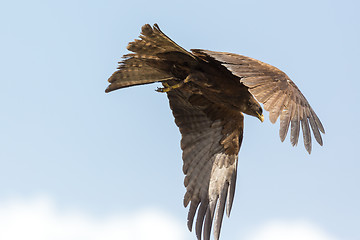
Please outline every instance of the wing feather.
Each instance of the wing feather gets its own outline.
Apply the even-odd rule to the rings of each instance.
[[[199,205],[200,201],[194,198],[193,199],[191,202],[188,214],[187,220],[188,220],[187,224],[189,231],[192,231],[192,229],[194,217],[196,213],[196,211]]]
[[[293,115],[291,119],[291,131],[290,140],[293,146],[297,145],[299,136],[300,127],[299,110],[298,111],[299,107],[297,105],[293,104],[293,112],[292,110]]]
[[[224,188],[223,188],[219,197],[219,201],[217,205],[216,213],[214,223],[214,237],[215,239],[219,239],[220,231],[222,223],[226,201],[229,184],[227,181],[225,185]]]
[[[202,201],[199,208],[197,213],[196,228],[196,235],[198,239],[201,239],[202,231],[203,224],[205,216],[208,206],[208,202],[206,200],[202,200]]]
[[[280,132],[279,130],[280,140],[283,142],[285,140],[288,130],[290,122],[291,116],[291,109],[287,109],[283,111],[280,116]]]
[[[277,92],[276,85],[274,84],[266,84],[268,85],[264,85],[267,86],[262,90],[264,91],[259,92],[258,95],[257,100],[263,103],[264,103],[273,96],[273,94]]]
[[[253,94],[260,95],[260,96],[267,92],[275,86],[277,86],[273,83],[265,83],[262,85],[258,85],[256,86],[252,89],[253,93]]]
[[[279,90],[279,94],[276,102],[272,103],[273,104],[273,108],[269,111],[269,117],[271,122],[274,123],[276,122],[280,114],[281,114],[284,107],[284,102],[286,101],[287,95],[282,94],[281,95]],[[269,105],[271,104],[269,103],[268,103]],[[265,105],[264,106],[265,108]]]
[[[270,109],[272,111],[274,110],[273,106],[275,106],[276,102],[283,96],[280,91],[275,91],[271,93],[269,98],[265,101],[264,100],[264,105],[263,105],[265,110],[268,109]]]
[[[250,93],[260,102],[264,104],[264,109],[270,112],[270,121],[274,124],[280,115],[280,126],[279,133],[281,141],[285,140],[289,126],[291,121],[291,129],[290,140],[293,145],[297,145],[300,132],[300,121],[302,130],[305,148],[310,154],[311,150],[311,132],[308,123],[310,123],[313,134],[318,143],[322,146],[322,141],[320,132],[325,133],[324,127],[319,119],[304,96],[292,80],[283,72],[275,67],[252,58],[240,55],[230,53],[209,51],[207,50],[196,49],[191,52],[200,57],[206,55],[218,62],[228,69],[232,74],[240,78],[240,82],[249,88]]]
[[[260,76],[256,77],[253,76],[249,77],[243,78],[246,79],[246,84],[248,87],[252,87],[253,88],[257,86],[263,86],[261,85],[269,83],[270,78],[267,76]]]
[[[311,135],[309,125],[308,119],[307,118],[303,118],[301,121],[302,128],[304,132],[303,136],[303,140],[306,148],[307,150],[308,148],[311,153],[312,144],[311,146],[311,137],[310,137]]]
[[[235,189],[236,185],[236,168],[235,171],[233,173],[229,182],[228,192],[227,195],[228,195],[226,203],[226,211],[228,218],[230,215],[230,213],[231,211],[234,198]]]
[[[311,128],[314,134],[316,141],[322,146],[323,144],[321,135],[319,129],[320,128],[317,124],[314,117],[310,117],[312,118],[309,118],[309,123],[310,121]],[[313,115],[312,110],[310,110],[310,114]]]
[[[314,111],[311,109],[311,115],[315,120],[317,126],[322,133],[326,133],[325,132],[324,128],[320,120]]]
[[[207,211],[204,224],[203,232],[204,236],[204,240],[208,240],[210,239],[211,231],[212,224],[215,210],[219,195],[215,195],[214,198],[210,199],[209,205]]]

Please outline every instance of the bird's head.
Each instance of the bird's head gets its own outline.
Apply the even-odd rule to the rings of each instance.
[[[256,117],[262,122],[264,121],[264,117],[262,113],[262,109],[260,105],[255,99],[255,98],[251,96],[251,97],[247,99],[246,105],[244,113],[252,116]]]

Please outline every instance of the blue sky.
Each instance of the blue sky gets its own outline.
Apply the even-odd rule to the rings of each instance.
[[[0,222],[25,212],[48,211],[53,218],[63,219],[65,213],[77,220],[75,213],[82,213],[82,221],[89,228],[107,223],[114,224],[109,219],[117,217],[121,226],[127,218],[136,219],[149,213],[161,223],[168,222],[179,232],[179,239],[196,239],[193,233],[187,233],[185,224],[187,211],[182,205],[184,190],[180,145],[180,133],[175,125],[165,95],[155,92],[156,84],[131,88],[104,94],[108,77],[113,73],[126,50],[127,43],[138,36],[142,25],[157,23],[166,34],[186,49],[195,48],[232,52],[249,56],[271,64],[286,72],[302,91],[322,121],[326,131],[323,148],[314,143],[312,155],[308,155],[300,140],[299,147],[292,147],[288,138],[282,144],[278,136],[278,124],[272,125],[268,119],[263,124],[253,117],[246,117],[244,140],[240,151],[237,188],[231,218],[224,220],[221,239],[244,239],[253,233],[269,234],[266,227],[275,225],[283,229],[293,229],[294,235],[304,228],[323,232],[327,237],[314,239],[359,239],[360,208],[358,147],[360,128],[356,125],[360,116],[358,103],[359,95],[360,18],[358,1],[220,1],[64,1],[9,1],[1,3],[0,11],[0,110]],[[81,229],[76,233],[68,232],[66,239],[78,239]],[[20,229],[24,228],[19,217],[14,223]],[[134,227],[140,224],[134,220]]]

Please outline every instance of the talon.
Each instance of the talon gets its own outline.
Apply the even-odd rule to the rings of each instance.
[[[162,82],[162,83],[164,87],[159,87],[155,90],[158,92],[168,92],[171,87],[168,83],[164,82]]]
[[[171,87],[165,87],[163,88],[159,87],[154,91],[165,93],[165,92],[169,92],[171,89]]]

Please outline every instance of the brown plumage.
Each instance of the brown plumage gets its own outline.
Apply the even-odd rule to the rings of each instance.
[[[179,128],[182,135],[181,146],[183,153],[183,171],[186,176],[184,182],[186,189],[184,200],[185,208],[190,203],[188,218],[188,229],[192,230],[194,219],[196,214],[195,230],[198,239],[210,239],[211,228],[214,223],[214,238],[218,240],[225,207],[228,217],[231,210],[235,190],[238,153],[242,142],[244,113],[258,118],[263,121],[262,109],[257,101],[263,104],[265,110],[270,111],[270,121],[274,124],[280,115],[280,138],[283,142],[291,125],[290,140],[293,146],[297,144],[301,125],[303,134],[304,144],[307,151],[311,153],[311,128],[317,142],[322,145],[322,140],[320,132],[325,133],[324,129],[319,119],[301,92],[285,73],[270,65],[251,58],[236,54],[196,49],[189,52],[178,45],[165,35],[156,24],[152,27],[147,24],[142,27],[142,33],[139,40],[129,43],[128,50],[134,52],[124,56],[124,60],[120,64],[119,69],[109,79],[110,84],[106,90],[107,92],[126,87],[157,82],[162,82],[164,88],[158,89],[158,91],[167,93],[176,124]]]

